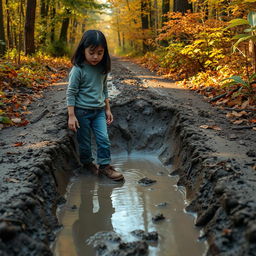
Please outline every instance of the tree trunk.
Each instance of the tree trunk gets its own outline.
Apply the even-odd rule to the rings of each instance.
[[[3,15],[3,11],[2,0],[0,0],[0,55],[4,55],[4,54],[6,50],[5,32],[4,28]]]
[[[118,41],[118,45],[120,48],[122,44],[121,43],[120,27],[119,22],[119,17],[117,14],[116,18],[117,26],[117,31]]]
[[[13,47],[13,41],[11,32],[11,28],[10,15],[8,5],[8,0],[6,0],[6,21],[7,37],[7,47],[8,49],[12,49]]]
[[[170,10],[170,0],[162,0],[162,26],[164,25],[164,21],[165,23],[168,19],[167,16],[165,16]],[[178,1],[180,0],[175,0]]]
[[[160,26],[159,21],[160,23],[159,12],[158,1],[156,0],[154,0],[154,5],[155,19],[155,24],[156,34],[158,34],[158,29]]]
[[[249,55],[251,58],[251,63],[253,68],[253,72],[256,73],[256,48],[255,44],[251,39],[249,42]]]
[[[72,29],[70,33],[69,42],[69,44],[74,45],[76,41],[76,36],[77,32],[78,24],[77,20],[74,18],[72,25]]]
[[[26,16],[25,27],[25,55],[27,55],[35,53],[34,31],[35,27],[35,18],[36,4],[36,0],[27,0]]]
[[[40,4],[41,4],[40,8],[40,12],[41,20],[40,22],[42,27],[42,32],[40,40],[40,44],[43,45],[45,45],[45,43],[47,35],[47,21],[48,11],[48,7],[49,7],[47,2],[49,1],[47,0],[41,0]]]
[[[66,17],[63,19],[61,29],[59,40],[60,41],[65,42],[63,43],[67,43],[67,35],[70,19],[69,15],[71,14],[71,11],[68,9],[65,10],[66,14]]]
[[[54,20],[56,13],[55,3],[54,1],[53,6],[51,12],[51,21],[50,25],[51,23],[50,36],[50,40],[52,44],[55,40],[55,20]]]
[[[180,12],[184,13],[189,10],[193,11],[192,10],[192,4],[188,3],[188,0],[174,0],[174,12]]]
[[[142,40],[144,41],[142,43],[143,49],[144,54],[148,49],[146,42],[144,30],[147,30],[149,27],[149,22],[148,5],[148,0],[141,0],[141,18],[142,26],[143,38]]]
[[[125,36],[123,32],[122,35],[122,49],[124,53],[126,49],[125,44]]]

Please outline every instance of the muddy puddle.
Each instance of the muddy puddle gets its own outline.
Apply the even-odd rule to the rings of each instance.
[[[206,249],[206,245],[202,242],[198,242],[199,231],[194,226],[194,217],[190,214],[185,213],[184,209],[186,205],[184,190],[176,187],[177,179],[168,175],[168,171],[155,156],[143,154],[133,154],[128,156],[124,154],[114,155],[112,164],[125,175],[125,183],[114,183],[105,178],[98,178],[85,173],[73,178],[70,183],[66,196],[67,202],[62,208],[58,210],[58,217],[63,228],[59,233],[54,249],[54,256],[90,256],[97,255],[92,245],[88,244],[88,239],[100,231],[115,231],[121,238],[125,242],[138,241],[137,237],[130,233],[135,230],[142,230],[146,232],[158,231],[158,242],[149,242],[149,256],[183,256],[192,255],[196,256],[203,255]],[[151,185],[142,185],[137,182],[144,177],[148,178],[157,181]],[[165,220],[155,221],[151,219],[158,214],[163,214]]]

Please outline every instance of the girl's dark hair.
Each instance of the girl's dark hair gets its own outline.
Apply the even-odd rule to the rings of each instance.
[[[95,47],[102,46],[104,49],[104,53],[103,58],[100,63],[103,67],[103,73],[106,74],[110,72],[111,68],[111,62],[108,50],[107,42],[105,37],[103,33],[101,31],[97,30],[89,30],[85,32],[84,33],[80,42],[72,58],[71,59],[72,64],[80,67],[84,64],[85,60],[85,48],[87,48],[90,46]]]

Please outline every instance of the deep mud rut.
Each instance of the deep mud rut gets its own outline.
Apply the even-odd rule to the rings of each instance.
[[[171,256],[202,255],[206,249],[206,243],[196,241],[201,232],[193,224],[194,219],[192,215],[185,213],[184,189],[176,186],[177,177],[169,177],[169,167],[165,168],[156,156],[143,152],[134,152],[128,155],[124,152],[112,155],[112,163],[118,171],[122,172],[125,178],[125,182],[112,182],[103,176],[97,177],[87,172],[84,168],[74,170],[81,175],[72,177],[66,193],[67,202],[58,209],[58,216],[63,228],[59,233],[54,248],[54,256],[72,256],[95,255],[94,247],[98,248],[99,255],[115,255],[113,251],[119,251],[119,255],[138,255],[136,246],[131,248],[129,254],[127,249],[122,248],[122,244],[131,245],[145,240],[146,248],[142,248],[148,251],[148,256]],[[115,233],[120,239],[116,241],[107,241],[103,234],[103,230],[105,235]]]
[[[113,59],[112,83],[122,92],[111,102],[115,120],[110,129],[113,151],[156,151],[162,163],[173,168],[172,173],[179,176],[178,185],[186,186],[186,194],[190,203],[186,210],[197,212],[196,226],[201,227],[204,232],[202,239],[207,240],[209,245],[207,255],[256,255],[256,173],[254,169],[256,161],[256,139],[254,130],[239,130],[225,119],[225,111],[213,108],[199,96],[177,87],[172,83],[152,74],[148,71],[124,60]],[[73,133],[67,130],[67,121],[65,101],[65,82],[46,91],[44,98],[34,102],[30,109],[32,113],[30,117],[31,124],[26,127],[3,129],[0,135],[0,164],[1,171],[0,192],[0,255],[52,255],[51,246],[55,238],[55,233],[59,227],[55,213],[57,205],[64,202],[63,195],[72,170],[79,167]],[[222,130],[207,130],[199,127],[204,124],[219,126]],[[13,144],[20,141],[25,142],[23,146],[14,148]]]

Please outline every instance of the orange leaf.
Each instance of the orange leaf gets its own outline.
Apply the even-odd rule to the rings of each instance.
[[[243,124],[241,123],[248,121],[245,119],[240,119],[242,120],[237,120],[231,122],[234,124]]]
[[[223,130],[221,128],[215,125],[210,126],[208,125],[201,125],[200,128],[207,129],[219,130]]]
[[[8,182],[19,183],[20,181],[18,179],[12,178],[6,178],[5,181]]]
[[[17,147],[22,146],[26,143],[21,142],[17,142],[12,145],[12,146]]]
[[[23,120],[22,122],[17,125],[20,126],[25,126],[30,123],[29,122],[28,120],[27,120]]]
[[[247,108],[249,106],[250,100],[248,98],[248,100],[242,103],[241,108]]]
[[[231,229],[223,229],[223,235],[229,235],[233,232],[232,231]]]

